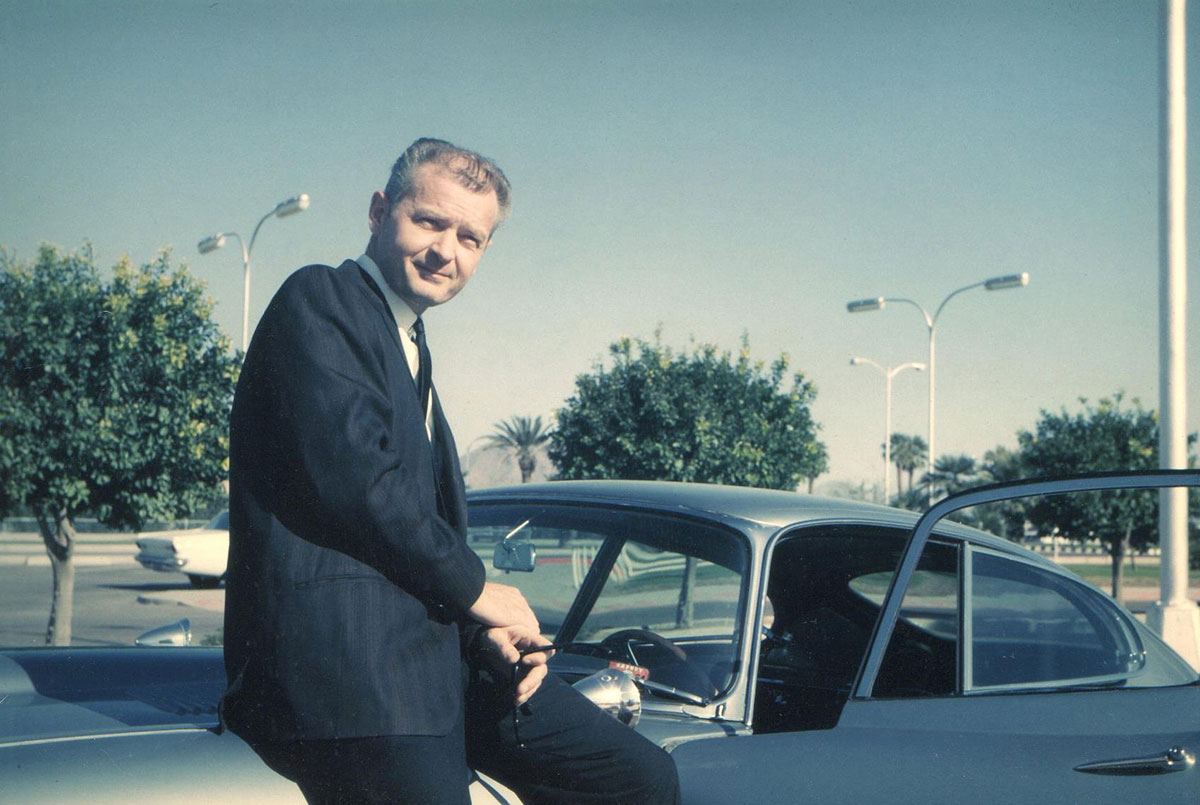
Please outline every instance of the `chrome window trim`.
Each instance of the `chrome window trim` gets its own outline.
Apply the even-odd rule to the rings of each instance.
[[[961,679],[960,692],[966,693],[974,689],[973,672],[974,665],[973,650],[974,646],[973,629],[973,583],[972,562],[976,546],[969,542],[964,542],[959,570],[961,587],[960,608],[960,643],[959,650]]]

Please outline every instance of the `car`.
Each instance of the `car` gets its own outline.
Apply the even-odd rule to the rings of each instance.
[[[135,540],[139,550],[135,558],[144,568],[166,572],[184,572],[193,587],[207,589],[219,587],[225,576],[229,544],[229,511],[222,511],[202,528],[194,529],[143,533],[138,535]]]
[[[1111,597],[1052,562],[1009,541],[944,518],[968,506],[1089,489],[1134,490],[1157,486],[1200,486],[1200,471],[1164,472],[1027,481],[968,491],[939,502],[925,516],[863,503],[772,491],[689,484],[611,481],[559,482],[469,492],[471,545],[493,560],[489,578],[521,587],[557,647],[549,668],[587,693],[596,703],[673,754],[686,803],[972,801],[1194,802],[1200,781],[1193,759],[1200,742],[1200,675]],[[80,791],[93,801],[124,781],[136,780],[135,798],[206,795],[216,779],[226,800],[295,795],[233,736],[214,734],[216,702],[225,684],[219,649],[165,648],[26,650],[0,653],[0,752],[0,779],[16,801],[38,801],[56,780],[66,798]],[[474,801],[517,801],[484,778],[473,790]]]

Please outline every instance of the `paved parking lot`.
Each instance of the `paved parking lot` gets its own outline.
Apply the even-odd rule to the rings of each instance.
[[[167,574],[144,569],[132,559],[137,550],[131,534],[82,534],[76,548],[76,577],[72,644],[78,646],[105,645],[130,645],[141,632],[188,617],[196,641],[217,633],[223,622],[224,590],[193,590],[183,574]],[[53,583],[49,561],[39,535],[2,533],[0,543],[0,646],[42,646],[49,613]]]

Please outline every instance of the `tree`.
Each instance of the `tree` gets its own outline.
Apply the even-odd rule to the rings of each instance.
[[[967,454],[944,454],[936,458],[933,473],[927,473],[922,477],[921,484],[927,492],[931,486],[933,490],[932,498],[941,498],[978,484],[976,460]]]
[[[1027,502],[1024,498],[988,504],[976,508],[977,524],[981,528],[1018,543],[1024,539],[1024,525],[1027,518]],[[1022,460],[1021,454],[1003,446],[998,446],[986,452],[980,465],[978,479],[980,483],[992,483],[1013,482],[1027,477],[1029,473]]]
[[[813,492],[816,479],[822,474],[828,471],[829,465],[828,451],[824,443],[818,441],[816,444],[816,451],[811,455],[808,464],[807,475],[803,475],[802,478],[806,485],[806,492],[811,495]]]
[[[1043,410],[1034,430],[1018,432],[1022,463],[1034,476],[1085,472],[1154,469],[1157,465],[1158,425],[1156,415],[1133,400],[1133,408],[1122,408],[1123,394],[1119,393],[1110,398],[1101,399],[1094,408],[1081,398],[1084,411],[1071,415],[1064,409],[1056,415]],[[1060,534],[1078,540],[1097,538],[1107,547],[1112,560],[1112,596],[1120,601],[1124,560],[1132,548],[1142,550],[1157,540],[1157,494],[1154,490],[1116,493],[1093,492],[1042,497],[1029,504],[1028,519],[1046,533],[1056,529]]]
[[[1027,474],[1018,454],[1001,445],[986,452],[981,462],[966,454],[944,454],[936,459],[934,472],[925,474],[915,490],[910,488],[906,501],[911,509],[926,510],[930,499],[929,490],[933,486],[933,499],[938,499],[974,487],[986,484],[1019,480]],[[953,516],[956,520],[988,531],[1014,541],[1021,541],[1024,535],[1025,505],[1021,499],[976,506],[958,512]]]
[[[0,516],[23,504],[35,514],[53,572],[53,594],[46,638],[48,644],[69,645],[73,603],[75,518],[89,512],[108,526],[137,528],[149,519],[176,519],[210,502],[228,468],[227,420],[239,362],[211,317],[212,304],[197,281],[183,269],[172,270],[166,251],[154,262],[135,269],[125,258],[114,267],[111,281],[99,276],[90,247],[65,255],[46,245],[31,266],[0,252],[0,481]]]
[[[536,449],[550,439],[550,428],[543,425],[541,417],[514,416],[508,420],[494,424],[495,431],[486,438],[489,448],[507,450],[516,456],[521,474],[521,483],[528,483],[537,465]]]
[[[907,473],[908,483],[908,488],[911,492],[913,485],[913,475],[916,469],[922,466],[927,462],[928,454],[928,447],[926,443],[920,436],[898,433],[893,433],[890,440],[891,444],[891,460],[897,471],[897,495],[903,495],[904,489],[901,472]]]
[[[628,478],[720,483],[795,490],[802,480],[815,478],[827,470],[828,459],[809,409],[817,390],[801,373],[792,374],[790,388],[784,389],[789,360],[784,354],[767,367],[751,361],[746,341],[736,359],[708,344],[678,354],[656,340],[652,343],[624,338],[610,346],[611,369],[598,364],[591,373],[577,376],[575,393],[557,413],[558,426],[551,438],[550,456],[563,478]]]

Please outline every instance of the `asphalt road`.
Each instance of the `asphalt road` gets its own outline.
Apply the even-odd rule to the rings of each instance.
[[[131,645],[139,634],[185,617],[190,619],[194,642],[198,643],[204,636],[216,633],[222,626],[223,590],[209,591],[192,590],[185,576],[151,571],[131,563],[79,566],[76,571],[72,646]],[[0,647],[43,646],[52,592],[52,576],[49,566],[0,565]]]

